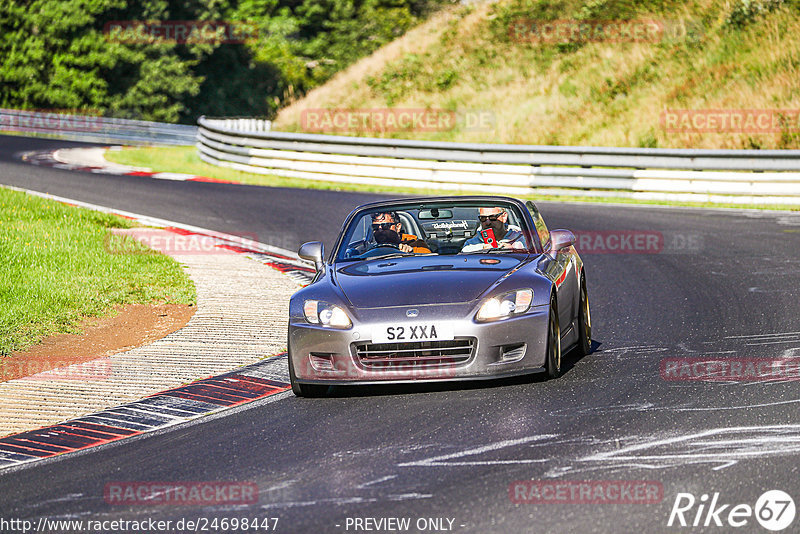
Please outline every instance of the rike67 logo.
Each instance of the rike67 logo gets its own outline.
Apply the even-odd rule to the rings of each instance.
[[[753,519],[764,528],[771,531],[782,531],[792,525],[796,515],[796,509],[794,501],[790,495],[780,490],[770,490],[762,494],[756,501],[754,506],[744,503],[734,505],[721,502],[720,493],[702,494],[698,500],[692,493],[678,493],[672,507],[667,526],[694,527],[723,527],[732,528],[749,527],[746,531],[752,531],[754,523]]]

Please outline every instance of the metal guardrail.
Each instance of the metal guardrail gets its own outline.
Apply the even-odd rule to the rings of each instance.
[[[55,112],[6,109],[0,108],[0,131],[16,132],[83,141],[109,143],[186,145],[194,144],[198,130],[196,126],[112,118],[88,115],[64,114]]]
[[[242,132],[270,132],[272,121],[262,119],[248,118],[226,118],[224,119],[217,119],[221,125],[227,129]]]
[[[635,198],[677,199],[719,202],[800,204],[800,150],[717,150],[574,147],[449,143],[243,130],[225,120],[200,117],[197,145],[199,156],[209,163],[252,172],[318,180],[442,189],[501,192],[516,194],[533,192],[565,194],[576,196],[627,196]]]

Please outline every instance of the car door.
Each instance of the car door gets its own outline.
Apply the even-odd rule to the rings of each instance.
[[[568,330],[574,316],[576,308],[575,295],[577,295],[577,279],[575,272],[574,250],[572,247],[562,250],[553,257],[546,253],[550,247],[551,240],[549,231],[538,209],[533,202],[529,201],[525,204],[531,216],[542,249],[546,254],[539,266],[546,276],[552,280],[556,287],[559,320],[562,337]]]

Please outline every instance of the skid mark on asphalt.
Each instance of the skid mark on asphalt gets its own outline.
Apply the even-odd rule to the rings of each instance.
[[[664,406],[649,402],[643,402],[639,403],[629,403],[610,405],[599,405],[583,408],[575,408],[571,407],[552,411],[548,414],[559,417],[578,417],[588,415],[592,415],[616,413],[644,412],[653,411],[660,411],[665,409]]]
[[[765,425],[757,426],[723,427],[682,434],[667,434],[647,436],[633,436],[603,440],[599,446],[595,443],[583,443],[592,449],[591,453],[569,459],[560,456],[564,444],[576,439],[565,440],[557,435],[537,435],[511,440],[506,440],[447,454],[399,463],[397,467],[461,467],[545,464],[544,476],[548,478],[589,471],[611,471],[630,468],[663,469],[691,465],[706,465],[715,470],[722,469],[746,460],[800,454],[800,425]],[[493,454],[500,450],[505,452],[505,458],[498,458]],[[468,456],[470,461],[459,461]]]
[[[436,456],[421,460],[403,463],[398,464],[398,467],[405,467],[422,466],[426,467],[435,466],[466,466],[495,465],[511,463],[540,463],[546,461],[546,459],[537,458],[527,459],[495,459],[460,461],[449,461],[455,459],[467,457],[478,456],[488,453],[492,453],[499,450],[557,437],[557,435],[551,434],[543,434],[514,439],[495,442],[482,446],[461,451]]]
[[[544,440],[537,436],[502,441],[456,451],[449,447],[430,452],[428,457],[397,463],[398,467],[446,467],[540,465],[546,477],[557,477],[567,474],[596,471],[624,471],[632,468],[663,469],[691,465],[704,465],[713,470],[724,469],[743,461],[800,454],[800,425],[764,425],[723,427],[678,433],[623,436],[601,439],[589,437],[569,440],[564,435],[550,435]],[[774,406],[800,403],[795,390],[787,389],[788,383],[796,383],[796,377],[751,381],[732,380],[723,382],[712,377],[708,380],[695,380],[664,384],[665,388],[703,389],[703,395],[687,394],[680,397],[687,400],[678,404],[660,402],[650,389],[647,398],[611,404],[550,410],[547,415],[563,418],[587,416],[636,414],[768,409]],[[601,354],[611,359],[647,358],[652,365],[647,374],[659,376],[660,359],[673,357],[719,361],[735,357],[744,350],[742,340],[787,341],[800,341],[800,332],[791,331],[748,335],[728,336],[720,340],[691,346],[684,343],[671,347],[638,345],[604,348]],[[740,401],[734,404],[707,392],[709,387],[737,388],[756,387],[766,392],[750,403]],[[800,357],[800,347],[787,348],[771,345],[772,359]],[[564,444],[569,442],[588,452],[563,457]]]
[[[259,507],[265,510],[315,506],[327,504],[337,505],[378,503],[384,501],[403,501],[425,499],[433,498],[433,494],[414,492],[408,493],[394,493],[381,496],[361,496],[339,497],[328,497],[311,500],[301,500],[277,502],[266,504]]]
[[[578,417],[588,415],[639,412],[663,411],[680,412],[716,412],[728,410],[747,410],[757,408],[763,408],[800,403],[800,398],[780,401],[753,404],[713,406],[693,406],[686,404],[671,406],[660,405],[652,403],[638,403],[612,404],[580,409],[565,409],[553,411],[549,414],[560,417]],[[721,385],[728,385],[728,382]]]
[[[580,458],[576,458],[576,462],[588,464],[595,463],[594,470],[609,467],[635,467],[657,469],[696,464],[709,464],[714,469],[721,469],[751,458],[761,459],[772,456],[782,456],[800,453],[800,425],[765,425],[760,426],[722,427],[693,433],[663,437],[652,436],[632,445],[599,452]]]
[[[741,336],[726,336],[724,339],[736,340],[742,342],[746,346],[770,345],[790,343],[800,344],[800,332],[784,332],[780,333],[775,333]],[[785,352],[783,357],[790,357]],[[800,350],[800,347],[793,350]],[[792,351],[791,347],[788,351]]]
[[[800,399],[791,399],[793,400],[771,402],[769,403],[765,403],[731,406],[697,407],[680,407],[670,408],[670,410],[679,412],[684,411],[684,412],[697,411],[706,411],[717,412],[723,410],[741,410],[767,407],[771,407],[783,405],[800,403]]]
[[[284,509],[324,505],[381,503],[412,500],[429,499],[435,496],[428,489],[426,482],[415,477],[403,477],[395,471],[376,478],[374,474],[363,478],[359,475],[343,478],[339,484],[328,486],[316,480],[307,478],[286,480],[260,492],[260,502],[265,503],[260,507],[267,510]],[[381,449],[375,449],[376,455]]]
[[[398,475],[387,475],[371,481],[361,484],[356,487],[359,489],[363,489],[369,486],[382,483],[396,478]]]

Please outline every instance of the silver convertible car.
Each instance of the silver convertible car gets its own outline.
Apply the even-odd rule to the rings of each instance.
[[[331,255],[326,259],[321,241],[306,243],[298,250],[301,258],[314,262],[317,273],[310,284],[292,296],[289,309],[288,362],[292,391],[298,396],[317,396],[326,393],[328,386],[484,379],[539,372],[554,378],[561,374],[561,354],[574,346],[583,356],[591,351],[591,323],[583,262],[574,248],[575,236],[567,230],[549,230],[535,204],[509,198],[478,196],[394,200],[361,205],[348,216]]]

